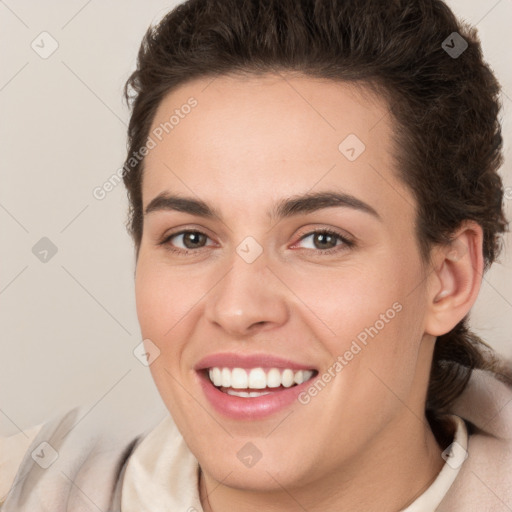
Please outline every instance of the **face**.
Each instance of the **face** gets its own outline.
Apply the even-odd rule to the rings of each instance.
[[[145,159],[143,186],[144,226],[136,272],[136,301],[138,318],[148,351],[155,356],[150,368],[159,393],[205,473],[229,486],[253,490],[293,488],[370,460],[384,446],[389,446],[422,415],[430,361],[425,338],[425,276],[414,231],[415,199],[396,176],[391,139],[394,128],[384,100],[354,86],[306,78],[270,75],[248,78],[221,77],[192,81],[171,92],[160,104],[150,134],[154,143]]]

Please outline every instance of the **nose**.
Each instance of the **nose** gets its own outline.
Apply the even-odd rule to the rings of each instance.
[[[280,280],[276,278],[275,271],[268,268],[264,253],[255,261],[249,264],[237,255],[233,258],[231,268],[209,293],[205,309],[205,315],[207,319],[232,337],[241,337],[253,335],[260,331],[268,330],[284,325],[289,318],[289,310],[287,306],[286,289]]]

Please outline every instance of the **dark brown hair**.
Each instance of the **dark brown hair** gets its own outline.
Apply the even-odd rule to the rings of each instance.
[[[128,131],[128,152],[123,175],[129,198],[128,230],[134,240],[137,258],[143,231],[142,193],[143,159],[129,161],[146,143],[155,113],[163,98],[175,88],[193,79],[233,74],[255,74],[289,72],[316,78],[350,82],[370,88],[387,100],[395,127],[394,137],[396,166],[400,179],[411,188],[417,202],[416,232],[421,254],[426,262],[433,244],[445,244],[465,219],[476,220],[484,228],[483,251],[486,271],[499,254],[501,237],[507,226],[502,207],[503,185],[497,172],[503,161],[500,122],[499,84],[488,65],[484,62],[476,29],[459,21],[441,0],[189,0],[175,8],[145,34],[138,54],[137,67],[126,83],[124,95],[133,108]],[[434,354],[427,400],[427,411],[443,412],[464,389],[474,367],[492,370],[504,381],[510,378],[509,368],[503,368],[488,345],[469,330],[466,317],[453,330],[437,339]],[[457,56],[449,48],[462,49],[468,47]]]

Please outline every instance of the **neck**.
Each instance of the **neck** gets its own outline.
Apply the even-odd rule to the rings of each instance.
[[[229,487],[201,472],[200,481],[200,497],[204,512],[225,512],[235,509],[239,512],[248,512],[258,509],[285,512],[297,511],[297,506],[309,512],[354,512],[362,510],[384,512],[396,512],[408,506],[425,491],[438,475],[444,463],[439,446],[425,417],[421,420],[405,407],[403,416],[391,423],[377,440],[365,446],[364,453],[358,454],[357,460],[344,463],[335,471],[330,471],[325,474],[315,474],[310,484],[284,488],[280,486],[267,492],[258,492]]]

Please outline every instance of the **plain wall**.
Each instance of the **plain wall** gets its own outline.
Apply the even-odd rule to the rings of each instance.
[[[93,190],[107,181],[123,165],[129,112],[122,100],[122,86],[134,67],[140,40],[149,24],[156,21],[178,2],[158,1],[23,1],[0,2],[0,45],[3,55],[0,69],[1,147],[0,229],[1,234],[0,297],[1,347],[0,398],[0,434],[11,435],[77,405],[86,404],[94,414],[108,414],[115,407],[125,412],[127,422],[160,418],[167,413],[147,369],[132,353],[141,340],[134,299],[134,255],[131,241],[125,229],[127,202],[124,184],[117,185],[102,201],[93,197]],[[512,1],[459,0],[447,2],[458,15],[478,27],[485,55],[503,86],[505,161],[502,172],[508,192],[506,204],[510,220],[512,205],[512,65],[510,56]],[[477,304],[471,315],[471,326],[501,353],[512,358],[512,261],[510,234],[500,262],[485,275]],[[48,238],[58,251],[44,263],[32,252],[36,243],[49,247]],[[42,58],[31,46],[41,53],[51,51],[52,40],[41,32],[48,32],[59,46],[49,58]]]

